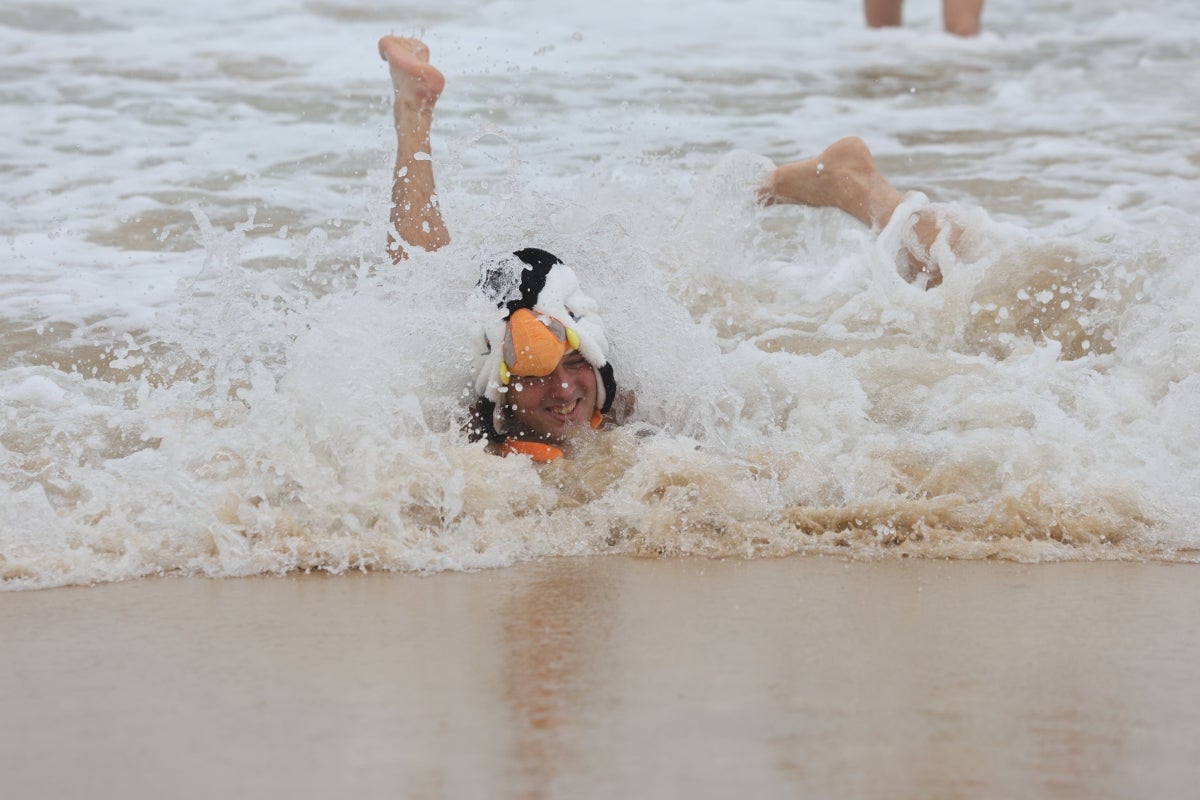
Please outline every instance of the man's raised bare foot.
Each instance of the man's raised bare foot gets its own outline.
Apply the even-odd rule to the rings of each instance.
[[[392,228],[388,241],[388,251],[394,263],[404,260],[414,248],[431,252],[447,244],[450,239],[437,204],[430,141],[433,109],[444,87],[444,75],[430,64],[428,48],[417,39],[385,35],[379,42],[379,54],[388,62],[394,90],[394,116],[397,139],[397,153],[393,177],[391,218]]]
[[[380,39],[378,47],[381,58],[388,62],[395,93],[395,109],[398,119],[402,112],[431,112],[444,87],[445,79],[441,72],[429,63],[429,49],[418,39],[394,36],[386,36]]]

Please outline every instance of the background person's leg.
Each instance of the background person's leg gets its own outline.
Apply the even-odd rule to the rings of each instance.
[[[868,26],[873,28],[898,26],[902,24],[902,0],[864,0],[864,14]]]
[[[983,0],[943,0],[943,14],[945,31],[962,36],[973,36],[979,33]]]

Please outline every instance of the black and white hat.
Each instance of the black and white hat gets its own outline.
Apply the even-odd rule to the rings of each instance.
[[[581,290],[576,274],[554,255],[538,248],[525,248],[499,257],[484,266],[478,285],[484,296],[495,303],[502,313],[484,327],[486,349],[476,381],[476,393],[498,406],[502,405],[504,389],[502,345],[509,319],[518,309],[528,309],[538,314],[555,318],[573,331],[578,341],[577,350],[593,368],[597,377],[597,410],[603,414],[611,407],[617,388],[612,367],[608,360],[609,344],[598,310],[597,302]]]

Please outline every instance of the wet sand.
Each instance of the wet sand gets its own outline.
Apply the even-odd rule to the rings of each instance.
[[[647,560],[596,557],[547,561],[474,574],[308,576],[219,580],[167,579],[0,595],[0,772],[4,797],[526,797],[585,798],[640,797],[1189,797],[1200,783],[1200,566],[1114,563],[1017,564],[915,560],[857,563],[806,557],[759,561]]]

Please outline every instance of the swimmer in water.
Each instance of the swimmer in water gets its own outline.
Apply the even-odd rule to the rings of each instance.
[[[595,301],[583,292],[573,271],[552,253],[527,247],[486,266],[479,287],[505,313],[486,334],[486,356],[477,380],[470,435],[474,439],[487,438],[494,452],[526,454],[540,462],[563,457],[574,433],[626,417],[633,404],[626,394],[619,395],[608,353],[608,343]],[[394,264],[405,260],[412,249],[434,252],[451,241],[436,196],[430,140],[433,112],[446,80],[429,61],[429,49],[418,39],[388,36],[379,41],[379,53],[389,66],[394,92],[394,117],[397,139],[388,252]],[[816,157],[775,167],[757,191],[764,205],[791,204],[840,209],[876,230],[888,225],[903,196],[879,173],[864,142],[854,137],[838,140]],[[963,232],[927,208],[916,211],[899,274],[929,289],[943,281],[932,248],[941,238],[955,251]]]

